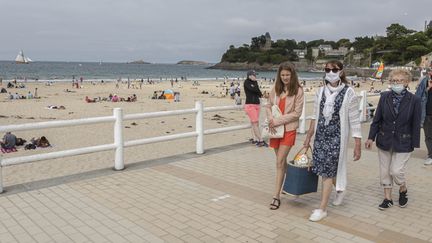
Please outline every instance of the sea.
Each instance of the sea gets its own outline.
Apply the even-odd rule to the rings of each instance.
[[[146,80],[163,81],[173,79],[195,81],[234,79],[244,79],[246,75],[246,71],[221,70],[217,69],[209,69],[210,65],[195,65],[173,64],[139,64],[117,63],[95,62],[33,62],[29,64],[17,64],[12,61],[0,61],[0,77],[5,81],[12,80],[33,82],[36,81],[41,82],[52,81],[69,82],[75,79],[79,79],[82,77],[84,81],[99,81],[103,80],[108,82],[120,79],[123,80],[131,79],[129,80],[142,79]],[[305,72],[299,72],[299,80],[315,80],[323,77],[323,73]],[[258,71],[258,78],[265,79],[274,79],[277,71]]]

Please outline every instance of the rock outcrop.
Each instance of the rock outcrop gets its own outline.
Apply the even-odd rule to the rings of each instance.
[[[191,65],[208,65],[208,63],[207,62],[199,61],[185,60],[181,60],[183,61],[180,61],[176,64]]]

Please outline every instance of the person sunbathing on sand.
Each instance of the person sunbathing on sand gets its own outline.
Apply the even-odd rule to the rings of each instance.
[[[60,106],[54,105],[49,105],[48,104],[47,109],[59,109],[63,110],[66,109],[65,106],[61,105]]]
[[[15,147],[17,138],[16,137],[15,135],[10,132],[6,132],[6,134],[4,136],[2,141],[0,141],[1,148],[6,149],[11,149]]]
[[[48,140],[45,136],[43,136],[41,137],[36,139],[32,138],[30,142],[38,147],[43,147],[43,148],[51,146]]]
[[[87,103],[95,103],[96,102],[95,99],[91,99],[87,96],[86,95],[85,100]]]
[[[119,98],[116,94],[114,94],[111,99],[112,102],[119,102],[120,99]]]
[[[133,102],[137,101],[137,97],[136,94],[132,94],[134,95],[128,97],[126,101],[129,102]]]

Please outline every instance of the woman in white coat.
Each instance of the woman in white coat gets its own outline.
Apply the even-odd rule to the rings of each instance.
[[[322,195],[319,209],[314,210],[309,220],[314,221],[319,221],[327,216],[327,205],[332,189],[332,184],[335,185],[337,194],[333,204],[340,205],[345,194],[346,190],[346,167],[348,143],[350,131],[355,141],[353,160],[359,160],[361,155],[361,131],[358,100],[354,90],[347,85],[347,81],[343,69],[343,64],[338,61],[329,61],[325,67],[325,85],[317,91],[315,99],[314,110],[314,118],[311,122],[304,144],[305,147],[309,147],[312,136],[315,136],[313,150],[313,164],[312,171],[322,177]]]

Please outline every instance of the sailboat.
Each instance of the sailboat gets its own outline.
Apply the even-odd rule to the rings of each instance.
[[[371,78],[369,78],[373,81],[380,81],[382,80],[382,76],[384,71],[384,63],[381,61],[379,66],[377,70],[373,73]]]
[[[15,60],[17,64],[28,64],[33,61],[28,57],[25,57],[24,52],[23,54],[23,50],[20,50],[20,51]]]

